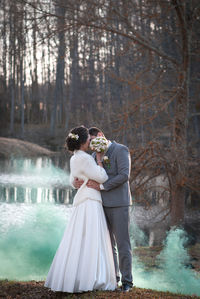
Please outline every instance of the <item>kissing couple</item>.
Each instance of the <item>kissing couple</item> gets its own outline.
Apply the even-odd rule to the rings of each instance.
[[[78,189],[73,202],[74,208],[70,219],[52,263],[45,282],[45,286],[55,291],[59,291],[73,293],[96,290],[116,290],[121,277],[121,291],[127,292],[133,287],[132,278],[132,256],[129,232],[129,226],[130,218],[129,211],[131,203],[131,197],[129,185],[130,167],[130,155],[127,147],[114,141],[107,140],[101,130],[95,127],[88,129],[83,126],[72,128],[66,139],[66,148],[73,154],[70,160],[70,182],[73,187]],[[92,156],[88,152],[91,148],[93,152]]]

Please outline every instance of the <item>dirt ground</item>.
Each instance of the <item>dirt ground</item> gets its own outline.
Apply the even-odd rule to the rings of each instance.
[[[167,299],[171,298],[184,299],[195,299],[200,297],[194,296],[180,295],[174,294],[167,292],[159,292],[148,289],[135,288],[128,293],[124,293],[117,291],[113,292],[107,291],[87,292],[79,294],[72,294],[57,292],[53,292],[43,286],[44,282],[40,281],[18,282],[5,280],[0,282],[0,298],[11,299],[23,299],[58,298],[63,299],[67,298],[80,299],[96,298],[100,299],[117,298],[124,298],[147,299],[152,298],[156,299],[160,299],[164,298]]]
[[[183,299],[187,299],[191,298],[195,299],[200,297],[193,295],[194,296],[172,294],[168,292],[161,292],[155,291],[148,289],[135,288],[130,292],[126,294],[117,291],[113,292],[97,291],[99,292],[88,292],[80,294],[70,294],[58,292],[54,292],[44,287],[44,281],[36,281],[20,282],[5,280],[0,280],[0,299],[23,299],[58,298],[63,299],[67,298],[80,299],[96,298],[100,299],[121,298],[150,299],[148,298],[160,299],[164,298],[167,299],[172,298]],[[156,267],[156,257],[160,252],[162,248],[160,247],[141,247],[134,251],[138,257],[148,268],[152,268]],[[194,271],[200,272],[200,244],[196,244],[190,247],[188,251],[191,257],[191,265]]]

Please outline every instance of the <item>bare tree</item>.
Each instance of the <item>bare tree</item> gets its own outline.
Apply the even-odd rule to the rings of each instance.
[[[55,135],[55,127],[57,114],[57,110],[61,115],[62,111],[62,105],[60,105],[59,110],[58,109],[58,104],[57,106],[58,101],[62,104],[64,93],[64,78],[65,56],[65,34],[63,30],[64,30],[65,24],[65,15],[66,11],[63,0],[60,0],[55,2],[56,8],[56,12],[58,16],[58,20],[57,25],[59,43],[58,50],[57,64],[56,73],[56,81],[54,95],[54,101],[53,108],[51,116],[51,128],[50,126],[51,135]]]
[[[14,2],[2,2],[0,8],[2,12],[0,21],[2,36],[0,42],[3,47],[3,59],[1,63],[1,74],[10,90],[10,94],[4,104],[8,104],[8,110],[10,114],[10,131],[14,133],[14,125],[21,119],[21,129],[26,120],[30,126],[34,121],[51,129],[51,135],[56,135],[59,126],[64,129],[82,123],[89,126],[95,124],[103,129],[106,135],[127,144],[132,150],[133,166],[132,173],[135,197],[141,200],[143,192],[147,205],[149,199],[146,195],[152,188],[151,179],[161,176],[165,178],[168,184],[163,186],[163,198],[168,197],[168,204],[166,213],[171,212],[171,226],[184,223],[186,188],[198,190],[197,178],[198,174],[197,158],[199,149],[198,137],[199,131],[199,61],[199,18],[200,8],[197,0],[136,1],[90,0],[62,1],[18,0]],[[24,59],[19,52],[18,15],[25,20],[26,36],[19,46],[24,52]],[[23,113],[19,116],[20,107],[25,108],[23,121]],[[22,81],[22,72],[26,81]],[[21,13],[22,8],[26,13]]]

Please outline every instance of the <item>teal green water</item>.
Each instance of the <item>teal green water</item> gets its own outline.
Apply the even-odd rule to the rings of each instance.
[[[0,210],[0,279],[6,279],[29,280],[33,279],[40,280],[44,280],[52,260],[67,224],[71,208],[62,205],[48,204],[12,204],[0,203]]]
[[[64,202],[70,204],[69,181],[69,176],[67,171],[59,167],[59,158],[53,160],[45,157],[40,157],[35,159],[20,159],[0,160],[0,278],[16,279],[20,280],[41,279],[45,279],[46,275],[67,223],[70,210],[66,205],[55,204]],[[67,160],[65,166],[67,169],[68,163]]]
[[[30,203],[53,202],[69,203],[70,199],[69,179],[69,175],[66,170],[62,169],[52,162],[52,160],[48,158],[38,158],[34,160],[26,159],[0,160],[0,202],[23,202]],[[66,166],[68,169],[68,162],[66,162]]]

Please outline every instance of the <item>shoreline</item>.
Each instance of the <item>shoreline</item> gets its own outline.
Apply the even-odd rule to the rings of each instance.
[[[55,152],[48,149],[37,144],[31,142],[18,139],[14,138],[0,137],[0,159],[8,159],[12,157],[17,158],[28,158],[42,156],[54,156],[60,154],[60,152]]]

